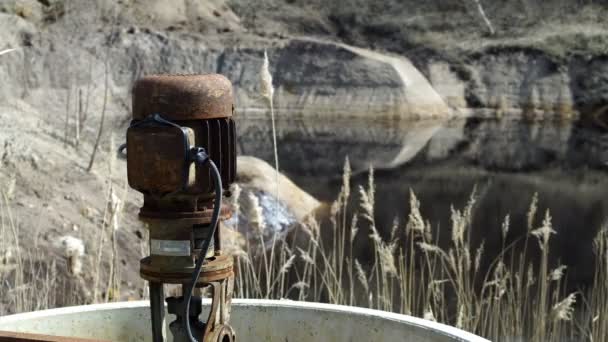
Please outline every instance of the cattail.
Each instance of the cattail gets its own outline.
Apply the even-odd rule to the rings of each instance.
[[[534,285],[536,281],[536,279],[534,276],[534,269],[532,264],[531,263],[528,267],[527,273],[526,286],[528,288]]]
[[[350,194],[350,179],[352,174],[352,170],[350,164],[348,156],[345,159],[345,161],[343,169],[343,182],[342,187],[343,187],[342,191],[345,199],[349,198]]]
[[[260,94],[264,97],[270,102],[272,102],[274,92],[274,88],[272,84],[272,76],[269,69],[269,61],[268,56],[266,51],[264,51],[264,58],[263,63],[260,70]]]
[[[109,210],[113,229],[115,231],[119,230],[120,226],[120,213],[122,209],[122,200],[118,196],[113,188],[112,188],[110,192],[110,199],[109,206],[110,206]]]
[[[230,198],[231,202],[230,203],[232,207],[233,213],[235,231],[239,229],[240,222],[239,218],[240,214],[240,202],[239,202],[241,194],[242,189],[241,188],[237,183],[233,183],[230,187],[231,196]]]
[[[283,251],[288,255],[290,255],[294,254],[292,249],[287,244],[283,244],[282,247]]]
[[[5,194],[8,199],[12,199],[15,191],[16,185],[16,179],[14,175],[12,175],[9,179],[6,185],[6,189]]]
[[[249,254],[246,251],[239,247],[238,247],[233,250],[232,250],[230,254],[235,257],[245,260],[246,262],[250,262]]]
[[[465,309],[463,305],[460,305],[458,309],[458,311],[456,321],[456,328],[462,329],[466,328],[464,327],[465,317]]]
[[[556,231],[552,229],[552,222],[551,224],[552,219],[548,210],[547,210],[541,227],[536,229],[531,232],[531,234],[537,237],[541,251],[545,249],[543,247],[547,245],[551,235],[556,233]]]
[[[361,198],[360,201],[360,205],[364,212],[362,216],[368,220],[368,221],[373,222],[374,219],[372,215],[373,211],[373,206],[368,195],[368,194],[362,186],[359,186],[359,193]]]
[[[454,249],[450,249],[447,254],[448,258],[447,259],[449,264],[452,268],[455,271],[459,269],[458,264],[456,260],[456,255],[455,257]]]
[[[503,237],[503,241],[505,241],[509,231],[510,225],[510,216],[508,213],[505,217],[501,227],[502,237]]]
[[[361,186],[359,186],[360,202],[360,206],[364,212],[362,215],[365,218],[370,222],[373,223],[375,219],[374,218],[375,189],[374,180],[374,169],[370,164],[368,179],[368,186],[367,191]]]
[[[316,239],[313,231],[308,224],[304,223],[306,224],[302,224],[302,229],[307,236],[312,240]]]
[[[382,239],[379,234],[374,224],[370,227],[372,231],[372,232],[369,236],[372,241],[377,244],[381,244],[382,243]]]
[[[373,205],[375,202],[375,189],[374,174],[374,170],[373,165],[370,164],[368,174],[368,196],[373,209]]]
[[[352,243],[354,240],[358,232],[358,216],[354,215],[351,222],[350,235],[350,242]]]
[[[306,219],[306,220],[307,221],[302,224],[302,228],[305,233],[310,237],[312,241],[315,241],[317,237],[318,237],[320,232],[320,228],[319,224],[316,219],[312,216],[311,216]]]
[[[355,266],[357,278],[364,288],[365,292],[369,292],[369,287],[367,279],[367,276],[360,263],[355,258]]]
[[[431,280],[428,285],[427,285],[431,292],[434,299],[437,301],[441,300],[443,296],[443,286],[444,284],[449,282],[449,280],[445,279],[441,279],[437,280]]]
[[[510,276],[503,261],[500,259],[493,273],[493,280],[484,284],[484,286],[490,286],[495,288],[495,294],[494,299],[499,300],[506,293],[507,289],[507,280]]]
[[[263,234],[265,230],[266,226],[262,208],[260,206],[258,197],[252,192],[248,192],[248,211],[247,213],[251,223],[259,234]]]
[[[313,259],[310,255],[309,253],[298,247],[298,250],[300,253],[301,258],[307,263],[312,265],[316,264],[315,263]]]
[[[564,272],[567,268],[568,267],[564,265],[560,265],[555,269],[550,272],[550,279],[554,281],[558,281],[561,280],[564,274]]]
[[[434,315],[431,307],[429,306],[424,312],[423,319],[431,321],[436,322],[436,319]]]
[[[394,260],[393,253],[391,245],[387,245],[383,243],[379,247],[378,253],[381,265],[381,269],[384,274],[392,275],[397,276],[397,271]]]
[[[441,248],[435,245],[430,244],[425,242],[419,242],[418,245],[421,249],[423,252],[434,253],[443,253],[443,249],[442,251]]]
[[[408,217],[408,222],[406,228],[409,231],[420,233],[424,233],[426,229],[425,224],[420,211],[420,203],[412,189],[410,189],[410,213]]]
[[[338,199],[333,202],[332,203],[330,207],[330,219],[332,222],[333,223],[332,226],[334,229],[336,226],[336,219],[337,215],[340,210],[341,203],[341,199],[342,195],[340,195]]]
[[[277,200],[275,207],[275,218],[278,218],[279,194],[279,168],[278,151],[275,120],[273,104],[273,99],[274,89],[272,83],[272,76],[269,69],[269,62],[267,52],[264,50],[264,60],[260,72],[260,92],[263,97],[267,99],[270,109],[272,129],[273,147],[275,163],[276,200]]]
[[[484,246],[485,244],[486,243],[482,242],[479,247],[476,251],[474,265],[476,273],[478,270],[479,272],[480,267],[481,259],[484,252]]]
[[[470,271],[472,265],[471,258],[470,249],[467,247],[466,246],[463,250],[463,260],[465,268],[468,271]]]
[[[296,255],[291,255],[289,259],[284,263],[280,269],[279,273],[282,274],[283,274],[287,273],[293,264],[295,259]]]
[[[14,257],[12,248],[6,248],[2,255],[1,257],[0,255],[0,264],[7,265],[5,264],[9,264],[13,257]]]
[[[388,240],[392,242],[395,241],[397,237],[396,234],[399,227],[399,220],[396,218],[394,218],[390,234],[390,239]]]
[[[82,265],[81,258],[85,252],[84,242],[80,239],[67,235],[61,237],[56,240],[56,244],[58,248],[61,248],[63,254],[68,260],[68,268],[69,272],[73,275],[79,275],[82,270]]]
[[[571,293],[564,299],[558,303],[553,306],[552,310],[555,320],[569,321],[572,319],[572,315],[574,310],[574,305],[576,302],[576,293]]]
[[[457,210],[452,207],[451,209],[452,215],[451,213],[452,229],[452,240],[455,246],[459,246],[464,243],[464,239],[467,223],[466,208],[464,213],[459,210]]]
[[[293,284],[290,289],[293,288],[295,288],[301,291],[309,287],[309,284],[303,281],[300,281]]]
[[[532,230],[534,225],[534,221],[538,207],[538,193],[534,193],[533,197],[528,210],[527,217],[528,231]]]
[[[320,226],[318,221],[312,216],[310,216],[307,220],[307,225],[317,237],[320,232]]]
[[[242,189],[241,188],[237,183],[235,183],[231,185],[231,187],[230,191],[232,195],[231,198],[231,204],[233,209],[236,214],[238,214],[240,207],[239,201]]]

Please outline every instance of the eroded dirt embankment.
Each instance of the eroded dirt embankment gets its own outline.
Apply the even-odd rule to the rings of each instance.
[[[577,142],[571,129],[583,124],[605,133],[608,113],[608,58],[596,49],[580,50],[575,54],[559,54],[524,43],[517,47],[503,45],[500,36],[493,46],[464,26],[461,36],[472,34],[468,44],[478,38],[485,44],[470,46],[447,41],[431,46],[418,31],[406,31],[410,22],[395,24],[394,19],[407,8],[387,7],[381,11],[395,10],[393,18],[378,17],[375,25],[354,12],[351,22],[347,13],[317,13],[298,2],[279,6],[268,0],[252,11],[242,1],[175,1],[169,8],[160,1],[126,3],[95,1],[38,1],[10,0],[0,4],[0,49],[20,48],[0,57],[0,106],[1,186],[11,193],[9,203],[22,241],[34,240],[33,246],[52,256],[60,252],[51,245],[54,238],[68,233],[88,239],[87,248],[94,252],[107,208],[110,183],[119,194],[123,188],[124,162],[112,161],[113,149],[122,139],[130,114],[130,86],[137,77],[149,73],[184,73],[217,72],[227,75],[235,85],[236,106],[241,120],[266,117],[266,108],[258,93],[258,73],[264,50],[269,53],[276,92],[275,105],[280,120],[300,116],[315,120],[354,118],[392,123],[440,117],[477,115],[501,120],[485,122],[469,121],[461,127],[448,127],[442,131],[442,139],[431,140],[438,127],[424,123],[410,138],[398,130],[342,130],[343,140],[335,142],[336,129],[329,125],[320,130],[327,146],[350,148],[360,159],[351,158],[359,171],[366,168],[370,158],[391,168],[420,155],[428,160],[443,159],[455,151],[496,169],[521,165],[520,169],[572,157]],[[134,192],[125,196],[123,228],[117,234],[121,252],[117,263],[127,289],[121,296],[139,296],[141,288],[136,270],[144,231],[135,219],[140,200]],[[566,129],[526,126],[523,139],[490,140],[485,137],[502,135],[502,123],[523,118],[529,122],[566,121]],[[317,130],[302,120],[302,126],[289,127],[280,134],[296,143],[286,145],[286,158],[301,159],[307,147],[299,141],[305,133]],[[269,150],[267,127],[263,120],[249,121],[245,138],[258,143],[245,146],[251,153]],[[459,14],[443,18],[433,11],[413,17],[412,22],[445,23],[471,21],[456,4],[440,10]],[[93,173],[85,173],[106,98],[106,122],[99,155]],[[601,134],[596,142],[582,142],[589,160],[596,158],[599,168],[606,153]],[[311,172],[327,169],[324,160],[313,158]],[[350,139],[370,141],[367,146],[352,146]],[[353,11],[369,10],[371,2]],[[76,114],[82,114],[77,130]],[[566,139],[574,144],[556,143]],[[389,151],[381,145],[391,143]],[[325,9],[324,4],[310,2]]]

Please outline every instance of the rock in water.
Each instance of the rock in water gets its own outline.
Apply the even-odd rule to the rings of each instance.
[[[275,234],[285,233],[296,224],[303,221],[307,216],[313,214],[320,206],[320,202],[300,188],[285,176],[279,173],[278,197],[275,169],[263,160],[248,156],[240,156],[237,160],[238,165],[237,174],[237,182],[240,189],[240,194],[232,194],[239,197],[232,199],[235,203],[235,212],[232,218],[225,223],[245,235],[251,234],[252,229],[259,228],[259,221],[263,221],[264,236],[269,239]],[[257,215],[263,217],[256,219],[251,218]]]

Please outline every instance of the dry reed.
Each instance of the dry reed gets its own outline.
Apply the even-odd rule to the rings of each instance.
[[[262,298],[284,298],[368,307],[413,315],[456,326],[493,340],[560,341],[569,340],[608,341],[608,234],[604,228],[596,237],[595,248],[597,258],[595,283],[587,292],[567,293],[567,268],[563,265],[550,265],[550,241],[555,232],[548,210],[537,227],[538,196],[534,194],[527,215],[527,224],[523,236],[514,236],[510,216],[506,216],[500,226],[502,249],[494,259],[488,261],[484,242],[473,245],[471,238],[471,225],[477,198],[474,190],[465,208],[452,208],[450,238],[448,243],[439,244],[439,237],[432,234],[430,222],[423,218],[417,196],[410,191],[409,214],[403,227],[396,220],[390,230],[376,227],[374,172],[370,167],[367,185],[358,189],[359,208],[350,208],[351,196],[350,163],[346,160],[342,188],[329,211],[329,235],[323,238],[321,223],[310,217],[294,235],[273,238],[270,247],[265,241],[259,228],[261,210],[253,205],[246,214],[252,223],[251,233],[258,237],[247,241],[260,241],[255,248],[251,243],[236,253],[239,270],[237,277],[237,295],[241,297]],[[374,256],[365,262],[356,258],[353,253],[356,234],[365,230],[369,232],[367,239]],[[387,240],[382,237],[379,231],[391,231]],[[298,233],[305,238],[297,239]],[[366,239],[359,234],[358,239]]]

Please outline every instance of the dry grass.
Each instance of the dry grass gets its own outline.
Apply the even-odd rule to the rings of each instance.
[[[124,203],[127,192],[127,184],[126,179],[119,190],[112,180],[112,171],[116,161],[113,144],[111,142],[108,170],[108,178],[104,180],[107,185],[105,210],[102,215],[100,228],[93,234],[78,234],[87,239],[66,235],[58,237],[49,246],[41,247],[45,243],[38,230],[31,240],[20,241],[19,222],[12,214],[14,182],[0,188],[0,315],[97,302],[115,301],[121,299],[121,276],[118,265],[120,259],[116,233],[120,229]],[[143,255],[146,248],[142,248]]]
[[[286,298],[361,306],[419,316],[456,326],[493,340],[562,341],[569,340],[608,341],[608,232],[604,228],[597,236],[595,246],[597,261],[595,282],[590,290],[567,293],[566,266],[550,267],[550,242],[554,232],[549,211],[537,223],[538,197],[532,198],[528,213],[528,226],[523,237],[507,240],[511,228],[509,217],[505,217],[502,226],[502,250],[494,260],[487,260],[483,243],[473,247],[471,239],[471,219],[477,202],[474,191],[466,207],[452,210],[449,244],[439,246],[439,237],[432,234],[430,223],[422,217],[418,200],[414,192],[410,194],[410,213],[405,226],[393,225],[388,240],[381,238],[374,216],[375,188],[372,169],[366,186],[359,189],[360,204],[358,210],[349,216],[350,180],[350,167],[347,159],[342,189],[330,210],[331,237],[323,240],[319,223],[313,218],[302,224],[301,231],[305,238],[299,239],[293,235],[274,237],[269,246],[264,239],[265,225],[254,196],[246,212],[253,224],[248,241],[260,241],[236,253],[239,270],[235,296],[253,298]],[[355,237],[365,232],[372,252],[372,260],[358,260],[353,255]]]
[[[474,191],[465,207],[452,209],[449,236],[440,241],[420,212],[420,203],[412,191],[409,200],[410,211],[404,226],[395,222],[389,230],[376,227],[374,171],[370,170],[367,186],[359,188],[355,195],[351,188],[349,160],[345,163],[342,189],[329,211],[329,238],[323,234],[321,224],[311,217],[298,230],[287,235],[269,234],[257,197],[251,196],[242,201],[244,207],[234,206],[237,211],[242,210],[249,219],[251,227],[245,248],[234,253],[238,267],[235,296],[247,298],[287,298],[367,307],[418,316],[456,326],[494,340],[559,341],[571,340],[608,341],[608,228],[601,229],[595,240],[596,270],[592,288],[571,293],[566,292],[566,266],[550,266],[550,239],[555,235],[549,211],[544,213],[542,220],[538,220],[538,197],[532,197],[528,212],[528,225],[522,237],[506,240],[512,235],[509,216],[505,217],[501,226],[502,250],[494,260],[488,260],[482,244],[473,245],[471,237],[471,219],[476,207],[476,196]],[[0,248],[2,252],[0,297],[4,304],[1,314],[83,303],[115,300],[120,294],[119,275],[114,274],[117,250],[113,242],[113,234],[120,226],[121,203],[112,184],[108,182],[108,203],[102,226],[84,260],[99,275],[110,269],[108,276],[98,277],[93,295],[84,295],[76,290],[80,286],[78,273],[63,281],[57,272],[66,272],[67,259],[43,258],[34,251],[10,246],[21,246],[10,208],[10,196],[2,189],[1,205]],[[360,260],[354,256],[355,240],[367,240],[372,256],[370,260]],[[105,267],[100,254],[108,240],[114,253]],[[359,198],[359,208],[348,208],[352,195]],[[238,203],[239,187],[233,191],[233,202]],[[388,238],[383,238],[378,231],[390,231]]]
[[[0,315],[12,313],[39,310],[59,306],[65,306],[80,303],[79,292],[72,289],[79,284],[72,281],[66,281],[57,277],[59,270],[66,271],[70,266],[67,259],[61,261],[64,265],[58,265],[56,260],[48,257],[38,250],[39,236],[35,237],[32,241],[27,241],[29,248],[23,248],[24,244],[19,240],[18,228],[10,207],[11,198],[5,189],[0,189],[0,305]],[[78,263],[73,264],[77,269]]]

